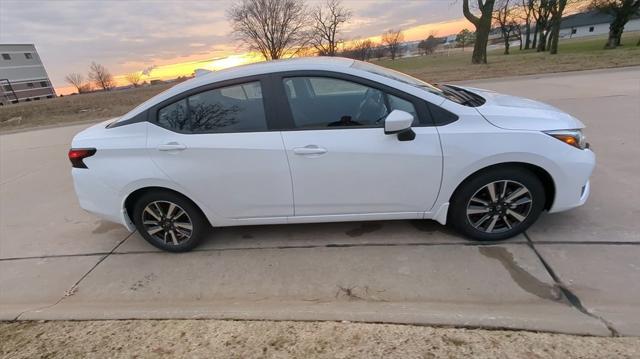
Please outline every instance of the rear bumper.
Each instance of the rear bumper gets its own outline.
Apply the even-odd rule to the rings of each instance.
[[[112,188],[104,184],[97,178],[91,174],[90,170],[84,169],[73,168],[72,173],[74,188],[81,208],[101,218],[111,222],[119,223],[126,227],[129,231],[133,231],[135,228],[129,219],[125,209],[123,207],[123,201],[119,194]]]

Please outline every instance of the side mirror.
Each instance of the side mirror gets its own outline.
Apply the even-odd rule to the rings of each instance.
[[[389,135],[392,134],[397,134],[400,141],[410,141],[415,139],[415,132],[411,128],[414,118],[410,113],[400,110],[394,110],[385,118],[384,126],[385,134]]]

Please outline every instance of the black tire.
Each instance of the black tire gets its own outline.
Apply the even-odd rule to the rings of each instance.
[[[181,195],[168,191],[150,191],[139,197],[133,206],[133,220],[138,231],[144,239],[157,248],[172,252],[185,252],[195,248],[210,229],[210,224],[197,206]],[[167,214],[172,203],[176,207],[172,207],[173,220],[168,216],[162,216],[163,208]],[[162,219],[158,225],[151,224],[159,214]],[[153,234],[149,232],[156,231],[161,228],[160,232]],[[151,211],[144,212],[148,205]],[[184,211],[186,215],[180,214],[179,209]],[[188,230],[190,222],[191,231]],[[179,213],[181,218],[176,218]],[[161,237],[167,238],[166,242]],[[172,238],[176,240],[177,244],[172,240]]]
[[[539,178],[533,173],[525,168],[513,167],[506,167],[492,169],[482,172],[464,181],[455,192],[450,203],[448,222],[460,233],[471,239],[483,241],[495,241],[507,239],[520,234],[536,221],[543,209],[546,201],[544,187]],[[523,187],[529,192],[506,203],[510,195],[516,195],[520,189],[519,185]],[[502,193],[502,186],[506,186],[504,197],[499,193],[492,196],[496,198],[493,202],[491,192],[488,187],[494,182],[493,190],[495,194],[497,187]],[[516,206],[516,202],[525,202],[528,196],[530,201]],[[526,212],[526,217],[517,223],[518,219]],[[481,213],[467,214],[477,210]],[[489,204],[479,203],[483,201]],[[517,217],[513,216],[514,211]],[[484,217],[489,215],[489,219]]]

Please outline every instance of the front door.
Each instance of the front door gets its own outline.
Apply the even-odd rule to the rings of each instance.
[[[418,115],[413,102],[355,82],[329,77],[291,77],[282,79],[288,100],[295,128],[282,132],[293,181],[295,216],[353,215],[366,214],[396,214],[403,217],[415,215],[419,219],[423,212],[431,208],[436,199],[441,182],[442,156],[438,135],[435,127],[422,127],[417,119]],[[385,116],[396,108],[414,114],[416,138],[412,141],[399,141],[397,135],[385,135],[383,128]]]
[[[173,102],[159,109],[154,124],[149,125],[148,138],[148,148],[154,162],[170,179],[186,190],[189,194],[208,207],[218,219],[241,219],[275,217],[283,218],[282,223],[293,214],[293,205],[290,172],[280,133],[276,131],[268,132],[260,82],[256,81],[199,92]]]

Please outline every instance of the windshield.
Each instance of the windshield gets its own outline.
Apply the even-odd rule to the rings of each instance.
[[[443,91],[428,83],[403,73],[380,66],[361,61],[354,61],[351,67],[362,70],[391,79],[402,82],[406,84],[426,90],[434,94],[444,97],[446,97]]]
[[[458,87],[449,85],[432,85],[416,78],[400,72],[376,65],[360,61],[353,61],[352,67],[372,73],[410,85],[427,91],[431,93],[445,98],[449,100],[465,106],[474,107],[481,106],[486,101],[482,97],[476,94]]]

